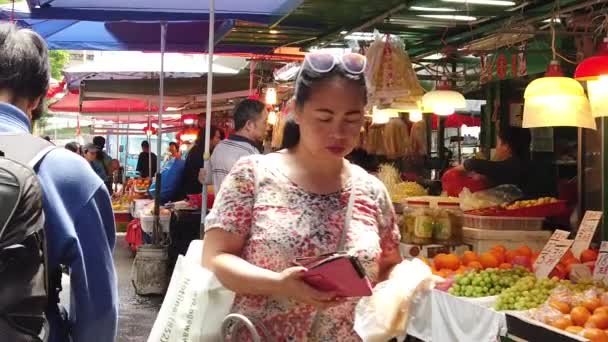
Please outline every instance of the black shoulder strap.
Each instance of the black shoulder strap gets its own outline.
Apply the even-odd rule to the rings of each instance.
[[[4,153],[4,157],[28,166],[35,169],[45,156],[57,146],[39,137],[36,137],[28,133],[0,133],[0,151]]]

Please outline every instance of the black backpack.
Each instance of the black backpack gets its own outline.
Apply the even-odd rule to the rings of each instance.
[[[44,215],[42,205],[42,190],[36,174],[36,168],[49,151],[56,148],[46,140],[27,134],[8,135],[0,133],[0,340],[17,342],[44,341],[48,338],[49,329],[45,311],[51,302],[50,296],[56,302],[57,288],[49,285],[49,271],[47,265],[44,225]],[[48,291],[53,287],[55,291]]]

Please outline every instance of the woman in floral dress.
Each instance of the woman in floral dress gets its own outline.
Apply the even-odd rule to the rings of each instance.
[[[367,99],[364,76],[365,56],[350,54],[339,57],[315,52],[306,57],[296,83],[295,102],[295,131],[285,132],[285,150],[265,156],[253,156],[242,159],[235,165],[224,182],[213,209],[207,218],[203,265],[212,270],[224,285],[237,293],[232,311],[246,316],[265,328],[275,341],[360,341],[353,328],[356,299],[337,298],[334,293],[318,291],[305,283],[301,278],[305,268],[293,266],[297,257],[311,257],[336,251],[344,225],[346,209],[350,195],[354,190],[355,200],[350,227],[347,232],[345,250],[359,259],[373,284],[386,279],[392,268],[401,261],[398,244],[400,238],[393,209],[385,187],[380,181],[344,159],[354,148],[364,119],[364,109]],[[244,337],[240,334],[237,338],[240,342]]]

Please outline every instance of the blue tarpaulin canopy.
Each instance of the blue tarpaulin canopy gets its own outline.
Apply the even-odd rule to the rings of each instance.
[[[41,19],[69,19],[95,21],[118,21],[122,20],[141,21],[209,20],[209,8],[208,1],[192,0],[91,0],[27,0],[31,10],[32,18]],[[217,2],[215,9],[216,20],[237,19],[268,24],[287,15],[301,4],[304,0],[222,0]]]

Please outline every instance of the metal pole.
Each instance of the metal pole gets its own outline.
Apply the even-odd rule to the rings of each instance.
[[[125,161],[123,169],[123,187],[125,186],[127,179],[128,164],[129,150],[129,134],[126,135],[125,152]],[[130,109],[129,107],[129,112],[127,116],[127,131],[131,130],[130,129]]]
[[[162,135],[162,115],[164,108],[164,59],[166,40],[167,22],[161,22],[161,59],[159,83],[159,98],[157,138],[157,159],[156,186],[154,208],[154,222],[153,241],[155,245],[160,245],[161,233],[162,233],[159,219],[160,205],[160,195],[162,187],[162,183],[160,169],[160,162]]]
[[[205,140],[204,163],[204,167],[209,173],[208,167],[210,155],[210,131],[212,111],[212,99],[213,93],[212,89],[213,81],[213,65],[214,43],[215,7],[215,0],[209,0],[209,26],[208,49],[208,61],[207,84],[206,109]],[[204,221],[207,214],[207,184],[202,184],[202,197],[201,220],[201,231],[200,233],[201,239],[204,235]],[[217,192],[218,189],[213,189]]]

